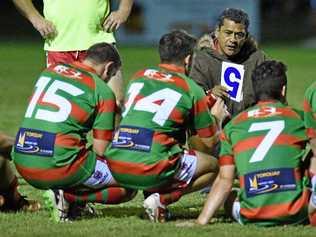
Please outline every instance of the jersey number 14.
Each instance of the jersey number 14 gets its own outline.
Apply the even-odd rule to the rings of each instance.
[[[169,88],[164,88],[153,93],[136,101],[135,106],[134,104],[133,110],[141,111],[145,111],[154,114],[152,121],[156,123],[162,127],[179,101],[182,95],[178,92]],[[125,105],[125,109],[122,115],[124,118],[128,114],[136,98],[139,94],[145,83],[137,83],[132,83],[128,90],[128,99]]]

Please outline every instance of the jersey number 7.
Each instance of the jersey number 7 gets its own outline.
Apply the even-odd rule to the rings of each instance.
[[[285,126],[283,119],[278,121],[252,123],[248,131],[249,132],[254,132],[268,130],[267,134],[266,134],[261,142],[251,157],[249,161],[251,163],[258,162],[262,161],[278,137],[282,132]]]

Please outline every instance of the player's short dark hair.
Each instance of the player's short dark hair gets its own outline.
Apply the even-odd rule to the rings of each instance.
[[[282,87],[287,85],[287,78],[286,73],[287,69],[286,65],[279,61],[273,60],[268,60],[270,61],[265,61],[256,67],[252,74],[252,82],[253,86],[254,94],[256,101],[267,99],[273,99],[282,101],[282,94],[281,96]]]
[[[96,63],[102,63],[110,61],[112,61],[115,68],[119,68],[120,67],[122,63],[120,57],[120,56],[117,50],[112,44],[104,43],[98,43],[93,45],[87,50],[87,54],[86,58],[95,62]]]
[[[193,51],[197,41],[196,37],[193,36],[182,30],[176,30],[162,36],[159,42],[159,50],[160,58],[161,62],[181,64],[186,57],[193,54]]]
[[[249,23],[249,18],[247,13],[241,9],[233,8],[228,8],[224,10],[218,18],[217,21],[217,25],[219,29],[224,23],[224,20],[226,19],[236,22],[234,23],[239,23],[245,26],[246,31],[248,32],[248,28],[250,21]]]

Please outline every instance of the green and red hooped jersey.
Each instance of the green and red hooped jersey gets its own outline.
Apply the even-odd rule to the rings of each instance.
[[[36,83],[20,128],[16,136],[16,140],[12,155],[18,171],[30,183],[40,188],[44,188],[51,185],[58,186],[57,184],[70,186],[80,183],[86,179],[92,174],[95,164],[95,153],[86,151],[86,134],[91,131],[94,139],[111,140],[114,128],[114,119],[116,107],[115,97],[112,91],[95,73],[93,69],[83,64],[77,62],[72,65],[61,64],[52,66],[43,71]]]
[[[308,131],[308,134],[309,138],[316,138],[316,82],[315,82],[306,90],[304,98],[304,106],[303,104],[304,110],[304,117],[305,125]]]
[[[184,70],[172,65],[164,65],[159,68],[151,69],[146,69],[137,73],[129,83],[127,90],[125,106],[122,116],[123,117],[119,128],[114,136],[113,142],[108,148],[105,155],[107,158],[110,169],[115,179],[123,186],[139,189],[145,189],[157,187],[167,182],[175,174],[180,156],[183,152],[182,144],[186,141],[186,130],[191,130],[191,132],[205,138],[213,136],[216,131],[216,124],[207,106],[207,100],[204,91],[191,79],[185,76]]]
[[[221,149],[219,162],[220,166],[229,165],[235,165],[239,177],[240,185],[239,199],[241,204],[241,208],[240,212],[243,223],[255,223],[261,225],[271,225],[297,223],[307,219],[307,208],[309,197],[309,192],[307,188],[308,181],[300,167],[308,139],[307,134],[302,117],[294,110],[290,107],[275,101],[267,101],[265,102],[260,102],[255,106],[250,108],[236,116],[225,127],[221,135]]]

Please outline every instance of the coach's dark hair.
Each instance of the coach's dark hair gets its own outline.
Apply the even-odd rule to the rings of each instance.
[[[234,23],[239,23],[244,25],[247,32],[248,32],[249,20],[248,14],[244,11],[240,9],[232,8],[228,8],[224,10],[218,18],[217,21],[217,27],[220,28],[224,23],[224,19],[226,19],[236,22]]]
[[[159,49],[160,59],[162,63],[169,63],[182,64],[184,59],[189,55],[193,54],[194,47],[196,46],[197,40],[195,37],[182,30],[176,30],[162,36],[159,42]]]
[[[92,45],[87,51],[87,56],[86,58],[95,62],[96,63],[102,63],[110,61],[114,62],[113,63],[113,67],[118,68],[120,67],[122,63],[121,62],[120,56],[117,50],[113,45],[106,43],[99,43]]]
[[[256,101],[262,100],[273,99],[283,101],[282,95],[281,94],[283,86],[287,86],[287,78],[286,73],[287,69],[286,65],[281,62],[274,60],[268,60],[270,61],[265,61],[256,67],[252,74],[252,82],[253,86],[254,94]]]

